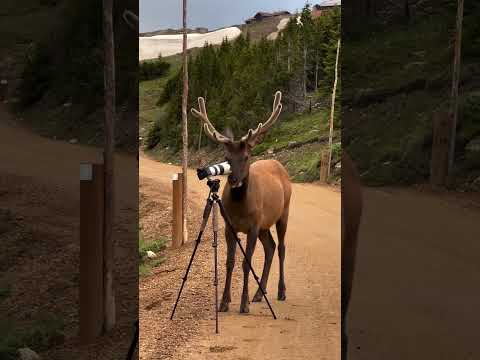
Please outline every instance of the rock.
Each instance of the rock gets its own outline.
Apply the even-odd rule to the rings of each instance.
[[[294,147],[297,143],[296,141],[289,141],[288,144],[289,149],[290,147]]]
[[[335,166],[336,169],[341,169],[341,162],[338,162]]]
[[[32,350],[28,348],[20,348],[22,349],[18,349],[19,359],[20,360],[39,360],[41,359],[39,355]]]
[[[148,250],[146,253],[147,254],[147,258],[152,259],[153,259],[157,257],[157,253],[156,255],[153,251]]]
[[[78,143],[78,140],[74,138],[72,139],[70,139],[69,142],[70,144],[74,144]]]
[[[273,148],[269,148],[267,151],[267,154],[271,155],[275,153],[274,152]]]
[[[67,102],[63,104],[64,107],[68,107],[72,106],[72,103],[71,102]]]
[[[480,152],[480,137],[476,137],[474,138],[468,142],[465,148],[465,149],[467,152],[476,153]]]

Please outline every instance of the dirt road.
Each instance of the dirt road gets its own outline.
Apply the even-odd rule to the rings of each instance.
[[[239,314],[240,295],[241,254],[238,249],[230,312],[220,314],[220,335],[214,335],[213,308],[212,263],[213,259],[208,234],[201,247],[205,252],[200,252],[192,269],[193,273],[187,282],[187,289],[177,312],[177,321],[164,320],[169,314],[191,251],[191,246],[186,247],[179,258],[175,252],[169,252],[166,266],[151,277],[141,281],[140,290],[141,336],[141,359],[171,358],[176,359],[276,359],[319,359],[332,360],[340,358],[339,316],[340,306],[340,193],[331,188],[314,185],[294,184],[293,194],[286,240],[286,275],[287,301],[281,302],[276,299],[278,280],[278,257],[274,257],[267,290],[269,298],[279,319],[273,320],[264,302],[251,304],[249,315]],[[163,192],[170,194],[171,174],[181,171],[178,167],[162,164],[141,156],[140,165],[140,182],[149,184],[145,196],[159,196]],[[195,213],[199,213],[204,204],[208,189],[204,183],[197,180],[195,173],[191,171],[188,176],[192,192],[191,199],[198,205]],[[220,293],[223,289],[223,282],[225,253],[223,232],[220,239]],[[257,273],[261,273],[263,262],[263,248],[259,244],[256,249],[253,265]],[[196,224],[194,219],[189,231],[191,240],[196,234]],[[250,293],[252,297],[256,288],[254,279],[250,278]],[[189,332],[180,345],[175,343],[178,337]],[[173,353],[164,347],[178,345]],[[167,278],[165,283],[160,278]]]
[[[101,161],[101,149],[41,137],[21,127],[13,115],[0,104],[0,207],[1,219],[0,242],[2,246],[0,254],[0,282],[12,286],[9,295],[0,302],[0,323],[7,315],[16,324],[28,326],[39,317],[50,315],[60,318],[64,326],[65,341],[41,354],[42,358],[55,360],[72,359],[109,359],[124,358],[133,334],[133,322],[137,319],[138,300],[137,293],[131,289],[138,285],[138,222],[137,218],[138,198],[137,160],[135,156],[120,155],[116,157],[116,173],[123,175],[117,177],[116,217],[114,230],[116,262],[115,266],[118,326],[113,332],[90,345],[80,346],[78,336],[79,236],[79,162]]]

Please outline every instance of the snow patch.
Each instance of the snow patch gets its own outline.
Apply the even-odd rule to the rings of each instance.
[[[182,48],[183,34],[177,34],[173,35],[157,35],[149,37],[139,37],[139,60],[156,59],[160,54],[164,57],[180,53],[182,52]],[[241,34],[241,30],[237,27],[231,27],[203,34],[197,33],[188,34],[187,39],[187,48],[203,47],[206,42],[213,45],[220,44],[226,38],[229,40],[233,40]]]

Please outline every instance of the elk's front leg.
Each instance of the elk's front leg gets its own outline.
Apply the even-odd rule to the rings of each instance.
[[[227,245],[226,275],[225,282],[225,286],[222,299],[219,310],[220,312],[224,312],[228,311],[229,305],[231,301],[231,283],[232,275],[235,263],[236,242],[235,235],[232,229],[227,226],[225,228],[225,237]]]
[[[246,253],[246,257],[243,262],[244,280],[242,296],[241,300],[240,313],[249,313],[249,305],[248,284],[249,276],[251,260],[253,255],[258,235],[258,230],[255,226],[254,228],[250,229],[247,235]]]

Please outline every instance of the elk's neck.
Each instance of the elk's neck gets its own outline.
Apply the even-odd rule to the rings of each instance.
[[[236,202],[238,202],[243,201],[246,197],[249,181],[248,175],[243,181],[242,185],[239,187],[234,188],[230,188],[231,199]]]

